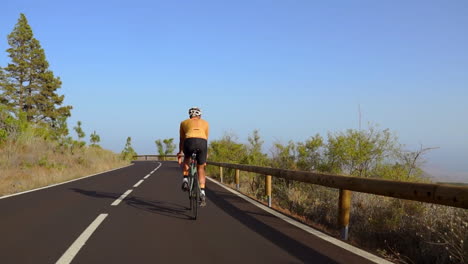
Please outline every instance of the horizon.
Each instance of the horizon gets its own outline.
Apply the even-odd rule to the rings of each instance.
[[[327,134],[376,124],[382,129],[389,128],[409,150],[416,150],[420,145],[440,148],[427,153],[425,168],[448,179],[455,176],[468,183],[468,121],[468,74],[468,37],[466,33],[468,2],[460,0],[442,3],[436,1],[392,2],[363,1],[358,3],[313,3],[302,1],[291,3],[260,1],[240,1],[233,3],[220,3],[216,1],[200,1],[195,4],[181,1],[137,1],[126,3],[115,1],[68,3],[49,1],[20,0],[6,3],[0,12],[0,67],[9,64],[7,36],[13,29],[21,13],[25,14],[36,38],[44,50],[51,69],[63,82],[58,94],[65,95],[64,105],[73,105],[72,115],[68,121],[70,134],[76,137],[72,128],[81,120],[88,139],[94,129],[101,137],[100,145],[115,152],[121,152],[128,136],[132,137],[132,144],[137,153],[156,153],[155,139],[174,138],[178,143],[178,127],[190,106],[199,105],[211,126],[210,140],[219,139],[227,132],[236,134],[241,142],[245,142],[252,131],[258,129],[267,149],[275,142],[302,141],[318,133],[325,138]]]

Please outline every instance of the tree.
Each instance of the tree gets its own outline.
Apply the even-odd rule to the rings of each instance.
[[[171,138],[169,139],[164,139],[163,142],[165,146],[165,154],[168,155],[173,154],[175,149],[176,149],[176,145],[173,143],[174,139],[175,138]]]
[[[6,81],[6,77],[4,71],[2,67],[0,67],[0,85],[4,83]]]
[[[78,121],[77,124],[77,126],[73,128],[76,132],[78,137],[80,140],[85,137],[85,132],[82,130],[81,125],[82,125],[81,121]]]
[[[296,162],[297,150],[296,145],[293,141],[289,141],[287,145],[284,145],[278,142],[274,143],[273,151],[272,156],[272,166],[276,168],[296,170],[297,168]]]
[[[261,138],[258,130],[254,130],[250,136],[249,135],[248,140],[249,144],[245,147],[247,148],[247,153],[242,163],[247,164],[260,166],[264,166],[269,165],[269,161],[267,156],[266,154],[262,152],[262,147],[264,142]]]
[[[77,126],[72,128],[76,131],[76,132],[79,139],[79,144],[81,147],[85,145],[86,144],[82,139],[86,136],[84,131],[82,130],[81,125],[82,124],[81,121],[78,121],[77,124]]]
[[[100,137],[96,132],[95,130],[90,136],[91,147],[92,146],[99,146],[97,145],[100,141]]]
[[[335,173],[344,173],[364,177],[369,177],[371,170],[375,168],[384,161],[392,158],[396,151],[396,137],[392,135],[388,129],[381,131],[371,126],[368,130],[358,130],[348,129],[347,131],[334,134],[329,133],[328,138],[328,143],[326,152],[327,164],[327,171]]]
[[[297,166],[299,170],[311,171],[315,170],[320,169],[322,162],[321,153],[322,155],[321,149],[323,146],[323,138],[318,134],[314,135],[316,136],[310,138],[303,143],[301,142],[297,143],[296,150],[297,148],[297,153],[298,157]]]
[[[225,133],[220,140],[215,140],[211,141],[208,152],[210,155],[210,160],[217,162],[238,163],[245,159],[247,152],[246,146],[242,144],[237,142],[237,139],[235,135]]]
[[[65,138],[69,133],[69,131],[67,123],[67,118],[66,116],[62,116],[53,121],[52,126],[52,139],[60,141],[63,141]]]
[[[9,111],[5,105],[0,104],[0,143],[8,138],[14,140],[25,131],[29,128],[29,122],[27,122],[25,114],[21,113],[16,117]]]
[[[405,175],[406,180],[415,179],[419,178],[422,174],[422,169],[420,168],[423,162],[422,159],[425,154],[432,150],[437,149],[437,147],[431,147],[423,148],[423,145],[421,144],[419,149],[415,151],[401,151],[398,153],[398,157],[406,170]]]
[[[131,160],[135,158],[133,157],[137,155],[137,154],[134,150],[131,144],[131,137],[128,137],[126,143],[125,147],[124,148],[121,153],[121,158],[125,160]]]
[[[155,143],[157,147],[158,153],[160,156],[164,156],[165,155],[164,150],[163,144],[161,140],[159,139],[155,141]]]
[[[237,137],[233,134],[225,133],[221,139],[217,140],[211,140],[208,149],[208,157],[210,161],[218,162],[233,163],[241,163],[245,158],[247,154],[247,149],[245,145],[237,142]],[[234,180],[234,169],[226,169],[224,172],[224,179],[228,182]],[[208,170],[214,167],[209,167]]]
[[[261,138],[258,130],[254,130],[252,134],[248,138],[249,143],[246,147],[247,153],[245,157],[240,163],[259,166],[266,166],[270,163],[266,154],[262,152],[262,146],[264,142]],[[248,178],[248,184],[249,182],[251,192],[257,194],[255,195],[260,195],[261,191],[260,189],[264,181],[264,176],[256,174]]]
[[[0,144],[5,141],[10,135],[12,131],[16,129],[15,119],[13,117],[6,109],[4,105],[0,105]]]
[[[32,30],[24,14],[20,14],[20,17],[12,32],[8,36],[8,42],[10,47],[7,51],[12,62],[4,68],[3,79],[0,83],[3,101],[12,109],[25,112],[28,121],[39,122],[45,122],[53,126],[53,122],[61,117],[69,117],[72,106],[66,106],[58,107],[63,104],[64,96],[59,96],[55,91],[61,87],[60,78],[54,76],[53,72],[49,69],[49,64],[46,59],[45,54],[38,40],[34,38]]]
[[[160,139],[156,140],[155,143],[157,147],[158,151],[158,153],[160,156],[164,156],[168,155],[173,154],[174,151],[176,147],[177,146],[173,143],[174,139],[175,138],[168,138],[170,139],[165,139],[161,141]]]
[[[7,81],[5,73],[2,67],[0,67],[0,91],[4,90],[2,88],[6,85],[6,81]],[[0,105],[6,105],[7,103],[7,101],[3,94],[4,93],[0,94]]]

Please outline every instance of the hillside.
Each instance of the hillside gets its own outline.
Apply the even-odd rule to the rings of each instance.
[[[36,136],[23,136],[15,141],[9,141],[0,146],[0,196],[15,193],[40,187],[69,180],[100,172],[119,167],[129,164],[129,161],[121,159],[119,155],[98,146],[87,146],[72,148],[61,146],[56,142],[45,140]]]

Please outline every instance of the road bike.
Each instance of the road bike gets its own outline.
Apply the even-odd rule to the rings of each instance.
[[[190,204],[190,209],[192,217],[192,219],[196,220],[197,219],[198,211],[200,196],[200,187],[198,178],[197,165],[196,157],[197,157],[196,151],[192,153],[191,159],[189,165],[188,186],[189,188],[188,193]]]

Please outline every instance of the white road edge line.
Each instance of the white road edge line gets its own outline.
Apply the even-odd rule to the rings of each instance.
[[[104,220],[108,215],[109,214],[100,214],[85,230],[75,241],[61,257],[56,263],[57,264],[66,264],[71,263],[74,258],[82,247],[84,246],[86,242],[90,237],[93,233]]]
[[[146,179],[151,176],[150,175],[150,174],[147,175],[143,178]]]
[[[331,243],[346,250],[351,252],[364,258],[375,263],[382,264],[393,264],[391,262],[358,248],[344,242],[340,240],[327,235],[311,227],[301,223],[270,208],[236,191],[225,186],[219,182],[207,176],[206,178],[225,189],[249,202],[267,212],[297,227],[307,232]]]
[[[119,205],[121,201],[133,191],[131,188],[130,190],[128,190],[123,194],[116,200],[111,204],[111,206],[115,206]]]
[[[139,186],[140,184],[144,182],[144,180],[140,180],[140,181],[136,183],[133,187],[135,188]]]
[[[59,183],[46,186],[30,190],[12,194],[0,197],[0,199],[3,199],[31,192],[49,188],[64,184],[80,180],[94,176],[117,170],[128,167],[133,165],[135,164],[131,164],[129,165],[128,165],[114,169],[102,172],[87,176],[71,180],[64,182]]]

